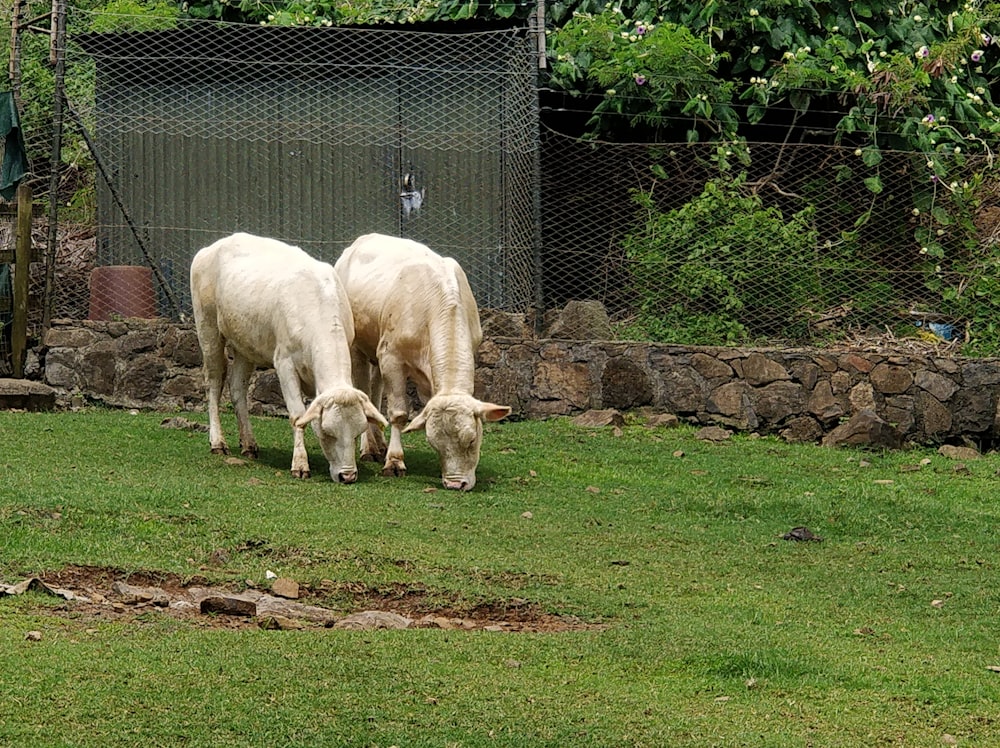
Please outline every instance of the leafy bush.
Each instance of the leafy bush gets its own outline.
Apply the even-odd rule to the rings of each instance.
[[[650,194],[638,193],[634,197],[645,213],[644,225],[626,237],[624,247],[641,309],[637,325],[653,339],[690,344],[731,344],[762,336],[783,335],[796,325],[793,312],[809,304],[820,292],[820,279],[804,269],[814,267],[818,236],[810,222],[812,210],[808,208],[787,218],[775,207],[765,207],[758,196],[742,188],[744,179],[725,177],[708,182],[700,196],[679,208],[661,213]],[[776,277],[777,267],[786,271]]]

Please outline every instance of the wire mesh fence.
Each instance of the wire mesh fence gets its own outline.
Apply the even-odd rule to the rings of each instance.
[[[922,154],[882,151],[876,183],[857,149],[826,145],[757,143],[740,159],[737,144],[630,144],[590,142],[544,131],[542,153],[544,296],[547,306],[558,306],[570,299],[591,298],[603,301],[622,336],[693,344],[823,342],[865,331],[929,332],[950,339],[965,335],[965,320],[955,318],[956,301],[976,273],[991,272],[989,248],[996,236],[997,184],[981,177],[993,167],[988,160],[954,159],[955,181],[945,185],[929,178]]]
[[[32,273],[32,296],[48,300],[50,316],[79,319],[137,315],[185,319],[189,312],[187,268],[196,250],[233,231],[250,231],[286,240],[331,263],[360,234],[376,231],[415,238],[463,263],[481,307],[523,312],[559,309],[572,299],[602,301],[618,337],[694,344],[759,343],[826,343],[861,329],[933,329],[935,336],[959,337],[967,332],[955,298],[971,292],[970,276],[991,270],[983,251],[995,239],[999,201],[990,162],[940,153],[955,181],[944,184],[930,179],[921,154],[884,151],[875,166],[852,148],[807,144],[612,144],[574,138],[547,128],[538,106],[537,55],[528,29],[514,28],[457,33],[387,29],[279,28],[187,21],[150,28],[148,19],[99,16],[71,8],[67,17],[65,102],[58,188],[59,241]],[[24,33],[20,48],[18,85],[36,195],[46,198],[57,117],[53,110],[49,35]],[[44,220],[35,229],[39,246],[47,241]]]
[[[112,26],[133,30],[103,30],[108,17],[70,8],[67,15],[64,162],[79,151],[81,169],[96,185],[90,196],[73,184],[63,191],[61,206],[90,201],[94,212],[92,252],[55,258],[68,277],[54,291],[55,316],[103,318],[118,315],[186,317],[189,313],[188,266],[196,250],[236,230],[280,238],[332,263],[358,235],[374,232],[408,236],[460,261],[482,306],[519,311],[536,304],[538,121],[534,54],[525,29],[509,28],[465,34],[344,28],[273,28],[212,22],[170,22],[168,28],[148,28],[149,19],[118,18]]]

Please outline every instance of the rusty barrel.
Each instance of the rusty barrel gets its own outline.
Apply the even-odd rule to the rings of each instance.
[[[129,265],[99,266],[92,270],[90,278],[89,320],[107,320],[132,317],[147,318],[156,318],[158,314],[152,271],[149,267]]]

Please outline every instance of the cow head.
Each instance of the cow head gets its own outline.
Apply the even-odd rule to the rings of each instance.
[[[439,455],[444,488],[469,491],[475,486],[482,439],[482,421],[496,421],[508,416],[512,408],[480,401],[469,395],[438,395],[431,398],[419,414],[403,429],[403,433],[426,429],[428,443]]]
[[[334,481],[342,483],[353,483],[357,480],[356,451],[356,440],[367,428],[370,422],[384,428],[388,423],[363,392],[351,386],[326,391],[316,396],[303,415],[294,424],[301,428],[311,423],[330,466],[330,475]]]

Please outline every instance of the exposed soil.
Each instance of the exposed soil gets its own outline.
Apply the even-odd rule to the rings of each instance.
[[[324,581],[316,587],[300,584],[298,598],[286,601],[257,588],[210,585],[207,579],[199,577],[184,580],[173,574],[154,572],[128,572],[106,567],[68,566],[37,576],[47,591],[67,599],[55,607],[45,605],[45,611],[80,621],[135,621],[154,613],[186,621],[198,626],[227,629],[272,628],[371,628],[394,627],[378,625],[340,626],[339,622],[357,613],[374,611],[403,616],[410,621],[404,628],[430,628],[508,632],[558,632],[602,628],[604,624],[586,623],[573,616],[549,613],[530,601],[518,598],[469,605],[456,601],[449,604],[442,596],[418,585],[396,585],[373,589],[361,583]],[[259,599],[261,607],[257,615],[204,612],[203,600],[227,598],[240,603],[244,597]]]

